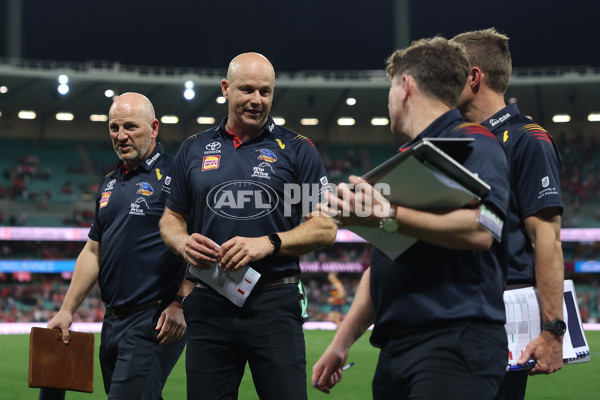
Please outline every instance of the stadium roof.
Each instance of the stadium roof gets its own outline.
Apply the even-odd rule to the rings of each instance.
[[[89,121],[90,114],[106,114],[112,100],[104,94],[109,88],[117,94],[132,91],[143,93],[154,103],[158,115],[176,115],[182,125],[194,125],[198,117],[213,117],[217,122],[227,114],[226,105],[217,103],[217,97],[221,96],[220,83],[225,76],[225,70],[146,66],[133,66],[104,62],[81,63],[0,59],[0,110],[2,119],[16,117],[19,111],[30,110],[36,113],[39,120],[54,119],[57,112],[71,112],[76,119]],[[377,71],[312,71],[278,72],[272,116],[284,118],[288,126],[299,127],[301,118],[318,118],[321,129],[331,129],[341,117],[355,118],[357,126],[369,126],[373,117],[387,117],[387,95],[389,84],[382,69]],[[590,112],[600,112],[600,70],[589,67],[567,67],[561,68],[516,69],[505,99],[516,98],[522,112],[548,126],[554,114],[570,114],[572,122],[584,122]],[[69,92],[64,95],[58,93],[59,75],[68,75]],[[192,81],[196,97],[187,101],[183,96],[186,81]],[[347,98],[356,98],[356,105],[347,105]]]

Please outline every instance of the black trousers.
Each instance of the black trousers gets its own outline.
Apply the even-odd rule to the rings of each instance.
[[[373,399],[432,400],[442,399],[447,400],[493,400],[504,375],[508,359],[507,340],[504,325],[467,322],[462,322],[438,328],[412,334],[400,339],[392,340],[383,347],[380,354],[373,383]]]
[[[195,288],[184,304],[184,311],[188,328],[188,339],[186,352],[187,394],[189,400],[210,400],[237,399],[239,385],[248,361],[256,391],[260,399],[307,400],[305,343],[303,334],[299,291],[296,284],[285,284],[256,290],[249,296],[242,308],[238,307],[211,289]]]
[[[100,353],[100,361],[105,389],[109,399],[162,399],[162,390],[169,374],[179,358],[185,346],[185,336],[179,341],[166,345],[159,345],[156,339],[158,332],[155,328],[163,308],[158,306],[153,308],[135,313],[123,318],[114,318],[106,317],[102,327]]]
[[[525,395],[527,382],[529,371],[516,371],[512,372],[507,372],[502,382],[499,390],[494,400],[525,400]]]
[[[186,336],[177,342],[161,346],[156,339],[158,332],[154,328],[163,309],[159,306],[135,313],[119,319],[109,317],[105,317],[101,334],[100,361],[105,391],[109,399],[121,399],[125,400],[140,399],[146,400],[155,399],[162,399],[162,391],[169,374],[179,358],[185,346]],[[41,389],[39,400],[65,400],[65,390],[57,389]]]

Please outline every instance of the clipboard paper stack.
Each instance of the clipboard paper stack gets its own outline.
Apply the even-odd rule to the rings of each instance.
[[[464,161],[471,150],[469,144],[474,140],[470,138],[431,138],[421,140],[402,152],[397,154],[365,174],[363,178],[372,184],[389,184],[390,194],[385,196],[391,203],[419,210],[454,209],[477,203],[490,191],[490,186],[458,162]],[[391,259],[395,259],[418,240],[398,233],[388,234],[379,229],[359,226],[348,226],[347,228],[365,239],[387,255]]]
[[[92,393],[93,389],[94,365],[94,334],[81,332],[70,332],[71,340],[67,345],[63,343],[60,330],[37,327],[33,327],[30,336],[28,386],[34,388],[53,388]]]

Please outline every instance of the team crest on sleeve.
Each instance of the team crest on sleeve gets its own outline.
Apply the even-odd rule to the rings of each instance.
[[[542,182],[542,187],[546,188],[547,187],[549,186],[550,180],[549,182],[549,178],[550,177],[546,176],[543,178],[542,179],[541,184]]]
[[[212,155],[210,156],[206,156],[203,158],[202,171],[218,169],[220,165],[220,160],[221,156],[219,155]]]
[[[104,192],[102,193],[99,207],[102,208],[106,207],[108,205],[110,197],[112,192],[108,191],[109,192]]]
[[[136,193],[145,196],[151,196],[154,192],[154,190],[150,184],[146,182],[139,182],[138,184],[137,182],[138,189]]]

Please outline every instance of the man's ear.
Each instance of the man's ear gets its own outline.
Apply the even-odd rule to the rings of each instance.
[[[413,77],[409,75],[403,75],[402,78],[402,85],[405,93],[404,94],[403,100],[406,101],[408,97],[412,94],[415,89],[416,82],[415,82]]]
[[[228,97],[227,88],[228,90],[229,85],[228,81],[225,79],[223,79],[221,83],[221,87],[223,96],[227,99]]]
[[[477,92],[482,82],[482,72],[480,68],[475,66],[471,68],[468,79],[469,79],[469,83],[472,91]]]

